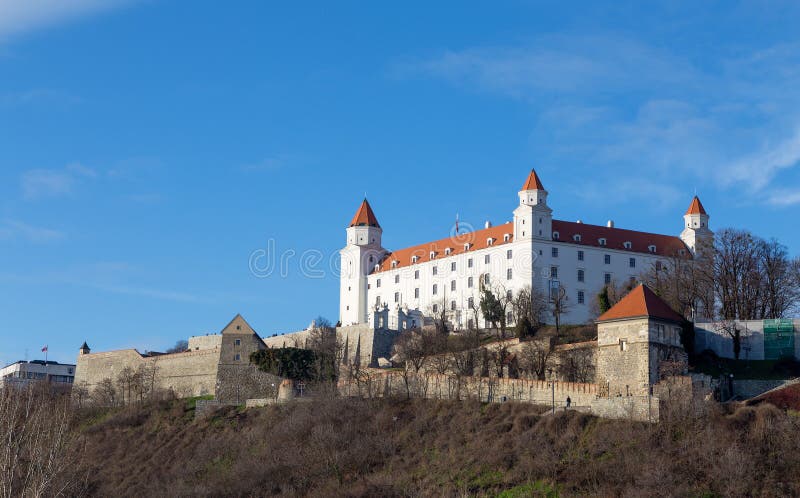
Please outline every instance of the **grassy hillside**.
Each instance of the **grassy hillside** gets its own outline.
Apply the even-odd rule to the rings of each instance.
[[[74,470],[86,494],[104,496],[448,496],[750,496],[800,495],[800,460],[797,455],[798,419],[769,405],[739,408],[732,413],[715,406],[682,406],[667,411],[664,421],[656,425],[603,420],[573,412],[541,417],[532,406],[515,404],[493,405],[436,401],[325,399],[320,401],[246,410],[228,408],[209,418],[194,420],[191,401],[164,402],[147,407],[82,412],[75,421],[77,466]]]

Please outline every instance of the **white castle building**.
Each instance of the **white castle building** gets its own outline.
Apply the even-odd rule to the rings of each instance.
[[[537,288],[547,294],[564,287],[569,305],[561,323],[583,323],[593,318],[591,302],[604,285],[634,279],[656,262],[665,263],[672,257],[693,257],[699,244],[714,237],[708,225],[709,217],[696,195],[684,217],[684,227],[680,237],[616,228],[610,220],[606,227],[554,219],[547,201],[548,193],[533,169],[518,194],[519,204],[513,212],[513,221],[467,233],[453,233],[450,237],[398,250],[388,250],[381,245],[382,228],[365,198],[347,229],[347,245],[341,250],[340,321],[343,326],[368,323],[398,329],[410,325],[397,323],[409,317],[431,317],[445,309],[450,323],[457,329],[487,325],[473,311],[480,300],[481,282],[499,296],[512,296],[525,287]],[[385,316],[388,308],[390,324],[371,323]],[[510,310],[507,322],[513,326],[514,317]]]

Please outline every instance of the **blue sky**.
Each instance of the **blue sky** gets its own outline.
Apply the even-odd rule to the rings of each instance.
[[[712,228],[737,226],[783,241],[798,255],[800,238],[794,225],[800,204],[800,10],[795,2],[590,3],[542,2],[470,3],[236,2],[0,0],[0,363],[40,357],[39,348],[48,343],[52,360],[72,361],[84,339],[96,350],[134,347],[159,351],[190,335],[219,331],[238,311],[263,335],[303,328],[317,315],[338,319],[338,279],[328,266],[344,242],[344,228],[366,192],[384,230],[384,246],[398,248],[447,235],[457,212],[463,223],[503,222],[509,219],[527,170],[535,166],[548,190],[555,217],[601,224],[612,218],[620,227],[676,234],[695,190],[712,216]],[[250,271],[265,252],[284,256],[284,271]]]

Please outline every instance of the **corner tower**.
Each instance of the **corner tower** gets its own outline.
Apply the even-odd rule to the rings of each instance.
[[[367,276],[381,260],[386,253],[381,244],[382,230],[374,213],[368,201],[364,199],[351,221],[346,231],[346,245],[340,252],[341,259],[340,296],[340,320],[342,325],[349,325],[367,322]]]
[[[552,236],[552,211],[547,204],[547,192],[533,168],[518,194],[519,198],[519,205],[514,211],[514,240],[518,241],[538,239],[551,240]]]
[[[709,227],[709,216],[698,197],[695,195],[692,201],[684,216],[684,228],[680,237],[689,248],[695,256],[699,250],[713,242],[713,233]]]

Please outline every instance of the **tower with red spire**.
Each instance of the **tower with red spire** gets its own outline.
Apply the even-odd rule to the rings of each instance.
[[[691,203],[684,216],[684,228],[681,234],[681,238],[694,255],[697,255],[698,251],[702,252],[703,248],[713,243],[713,233],[710,229],[709,224],[709,216],[706,211],[699,198],[695,195]]]
[[[359,207],[346,230],[346,246],[340,251],[341,261],[340,296],[340,320],[343,325],[348,325],[367,322],[368,308],[368,275],[380,262],[386,253],[381,241],[382,229],[366,197]]]
[[[535,170],[532,169],[518,194],[519,198],[519,205],[514,211],[514,240],[518,241],[539,239],[544,240],[551,240],[552,234],[552,211],[547,204],[547,197],[548,193],[545,189]]]

